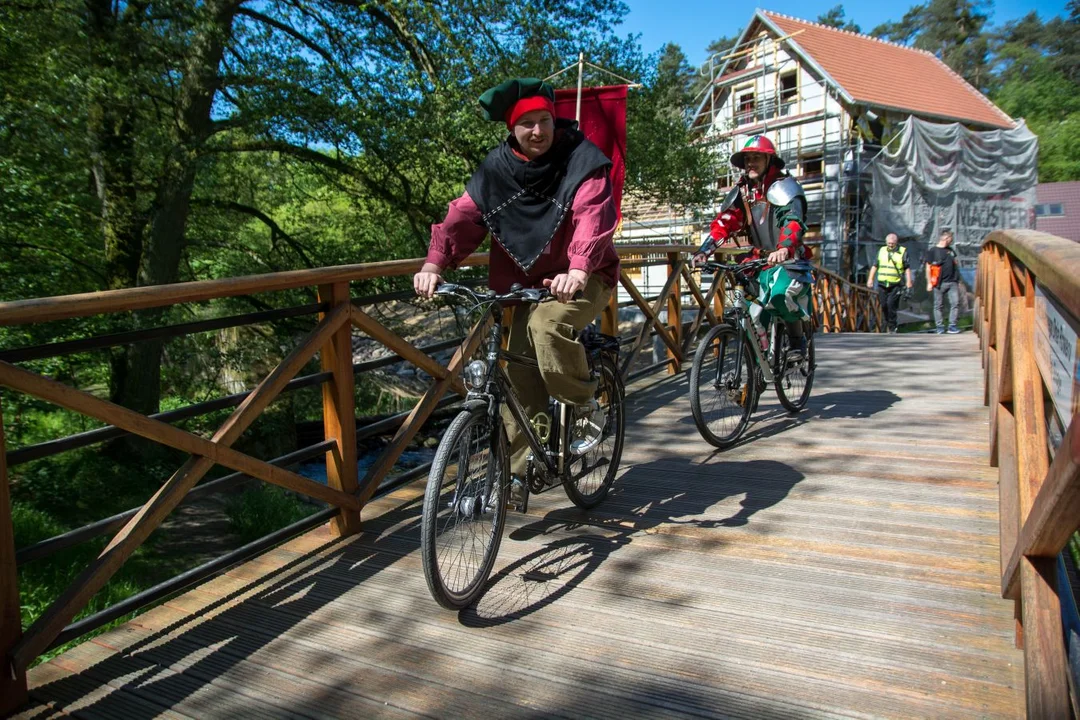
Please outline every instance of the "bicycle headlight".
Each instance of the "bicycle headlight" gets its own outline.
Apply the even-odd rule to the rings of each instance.
[[[482,390],[485,384],[487,373],[487,367],[485,362],[481,360],[474,360],[465,367],[463,374],[463,379],[467,388],[471,390]]]

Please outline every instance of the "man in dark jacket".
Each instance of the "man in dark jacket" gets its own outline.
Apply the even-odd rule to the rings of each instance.
[[[947,296],[949,303],[949,321],[947,330],[948,334],[958,334],[957,320],[959,309],[959,285],[960,279],[955,252],[951,247],[953,240],[953,233],[947,229],[940,234],[938,244],[926,253],[926,266],[927,292],[932,291],[934,300],[933,310],[937,335],[946,332],[943,323],[943,301]]]

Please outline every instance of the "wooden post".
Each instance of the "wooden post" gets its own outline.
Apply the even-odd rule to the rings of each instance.
[[[1002,578],[1002,593],[1006,598],[1006,576],[1009,562],[1015,548],[1019,531],[1019,519],[1017,469],[1014,461],[1015,453],[1015,421],[1010,408],[1001,405],[998,409],[996,421],[999,441],[998,455],[1006,460],[999,465],[999,532],[1000,562]]]
[[[2,408],[0,411],[0,659],[0,716],[7,716],[28,700],[26,675],[24,670],[14,670],[10,660],[10,653],[22,637],[20,603],[13,531],[12,512],[6,463],[6,445],[4,440]]]
[[[671,335],[677,347],[682,347],[682,311],[681,288],[681,265],[679,253],[668,253],[667,275],[676,277],[667,301],[667,310],[668,324],[671,329]],[[674,361],[667,366],[667,375],[673,375],[681,368],[682,356],[675,354],[670,348],[665,352],[668,358]]]
[[[327,486],[354,496],[358,487],[357,450],[355,408],[355,381],[352,364],[352,325],[345,322],[320,350],[321,369],[334,375],[323,384],[323,418],[325,439],[336,441],[336,447],[326,453]],[[348,282],[319,286],[319,300],[330,304],[328,312],[351,302]],[[343,509],[330,523],[331,534],[335,536],[349,536],[360,530],[360,512]]]

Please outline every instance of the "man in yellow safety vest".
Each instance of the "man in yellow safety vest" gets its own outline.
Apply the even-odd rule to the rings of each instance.
[[[897,313],[903,287],[910,291],[913,286],[911,271],[905,248],[899,245],[898,235],[891,233],[886,236],[886,245],[880,248],[877,257],[871,267],[867,282],[867,288],[873,288],[876,277],[881,304],[885,312],[887,328],[890,333],[897,333]],[[902,277],[906,284],[901,285]]]

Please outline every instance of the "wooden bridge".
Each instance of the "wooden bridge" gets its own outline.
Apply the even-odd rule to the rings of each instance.
[[[1067,717],[1071,711],[1062,608],[1073,601],[1057,577],[1057,558],[1078,526],[1080,430],[1071,407],[1060,423],[1060,386],[1038,368],[1046,318],[1080,318],[1080,250],[1065,241],[1026,231],[990,235],[980,262],[975,336],[880,335],[874,296],[829,277],[818,285],[818,373],[808,410],[791,417],[767,394],[743,443],[719,453],[702,441],[691,419],[684,363],[698,325],[716,320],[719,299],[700,290],[677,258],[653,247],[627,249],[633,263],[667,263],[671,279],[658,296],[645,299],[625,274],[622,281],[647,321],[625,344],[636,353],[654,336],[664,344],[667,359],[630,366],[626,452],[612,495],[593,512],[578,511],[558,490],[535,498],[527,515],[511,513],[494,575],[479,603],[457,614],[440,610],[428,595],[418,557],[422,471],[386,478],[398,455],[445,393],[454,389],[461,352],[444,368],[364,313],[349,298],[347,282],[391,266],[348,268],[0,305],[0,322],[11,324],[320,284],[320,323],[251,394],[235,400],[233,417],[209,439],[121,409],[6,362],[0,363],[0,382],[192,454],[192,459],[140,510],[95,530],[115,536],[106,550],[32,626],[19,630],[16,566],[87,535],[16,549],[11,538],[6,475],[0,464],[0,569],[3,648],[11,671],[0,683],[4,709],[23,717],[641,717]],[[71,622],[86,600],[189,492],[200,492],[200,468],[216,462],[258,479],[320,496],[330,507],[281,534],[140,599],[153,608],[33,668],[42,651],[88,630],[87,620]],[[348,339],[353,326],[430,373],[433,382],[370,471],[357,478],[353,417]],[[238,433],[289,383],[308,358],[321,349],[326,440],[308,453],[328,453],[329,486],[316,489],[287,469],[297,454],[268,463],[231,449]],[[693,323],[678,323],[682,292],[699,308]],[[603,319],[611,331],[618,319],[615,303]],[[22,462],[30,450],[12,449],[7,461]]]

